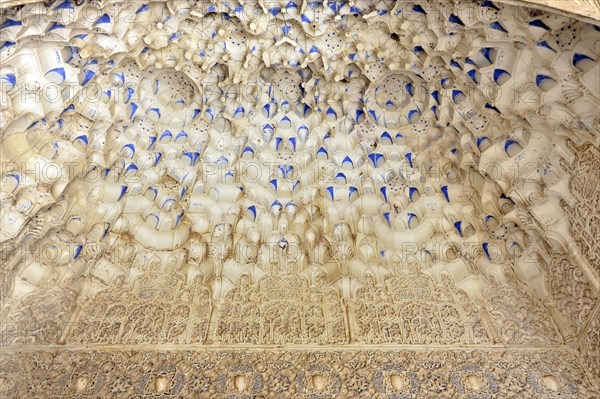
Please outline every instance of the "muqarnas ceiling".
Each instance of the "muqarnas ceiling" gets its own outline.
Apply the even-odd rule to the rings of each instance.
[[[65,1],[31,4],[5,9],[0,27],[2,164],[1,219],[3,344],[202,345],[209,347],[245,345],[507,345],[573,347],[590,375],[600,376],[597,344],[588,332],[596,319],[600,281],[598,108],[600,95],[600,31],[596,25],[541,11],[494,2],[382,1],[319,2]]]

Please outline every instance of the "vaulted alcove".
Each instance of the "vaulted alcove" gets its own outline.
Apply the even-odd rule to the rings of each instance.
[[[600,234],[600,131],[600,6],[595,1],[279,1],[170,1],[59,0],[42,2],[4,1],[0,29],[0,255],[1,334],[0,394],[7,397],[106,398],[170,397],[225,398],[600,398]]]

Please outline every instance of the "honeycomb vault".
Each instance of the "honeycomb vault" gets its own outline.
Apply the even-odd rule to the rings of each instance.
[[[57,0],[4,7],[0,24],[0,255],[1,335],[0,396],[15,398],[363,398],[600,398],[600,149],[600,33],[595,2],[579,0],[584,18],[502,1],[170,1],[142,2]]]

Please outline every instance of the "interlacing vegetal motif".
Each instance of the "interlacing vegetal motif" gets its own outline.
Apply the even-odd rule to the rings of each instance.
[[[595,270],[600,273],[600,216],[599,212],[600,206],[600,164],[600,150],[592,144],[577,146],[572,142],[568,142],[569,147],[575,156],[575,161],[570,165],[569,170],[571,176],[569,188],[578,201],[575,206],[566,206],[571,226],[571,232],[577,241],[586,257]]]
[[[592,379],[598,382],[600,377],[600,348],[597,346],[600,339],[600,312],[597,311],[594,317],[588,325],[587,332],[580,341],[579,350],[584,363]]]
[[[208,326],[208,319],[210,315],[210,293],[205,287],[192,287],[184,285],[183,277],[165,273],[142,274],[131,287],[115,286],[85,303],[79,311],[81,315],[74,325],[72,333],[68,339],[70,343],[137,344],[145,344],[203,342]]]
[[[541,350],[525,352],[479,351],[321,351],[204,351],[127,351],[111,352],[87,351],[75,352],[66,350],[61,352],[7,353],[2,357],[0,371],[0,392],[3,398],[15,398],[49,396],[56,398],[104,397],[135,397],[270,398],[393,398],[476,398],[499,397],[510,399],[529,397],[544,399],[557,398],[591,398],[598,394],[585,379],[583,372],[575,366],[576,361],[570,352]]]
[[[265,276],[259,281],[256,287],[252,287],[242,278],[240,286],[232,289],[224,299],[219,311],[219,316],[216,327],[216,342],[224,344],[250,343],[255,344],[333,344],[346,342],[347,338],[344,313],[339,296],[331,287],[310,287],[304,279],[292,275],[279,277]]]
[[[557,308],[575,331],[575,334],[579,334],[591,313],[598,299],[598,293],[589,282],[587,277],[579,266],[574,263],[570,258],[562,255],[553,255],[548,265],[546,272],[546,283],[551,293]]]
[[[486,342],[488,338],[478,315],[469,299],[462,293],[452,287],[437,285],[427,276],[417,272],[402,271],[386,276],[383,285],[375,285],[374,279],[367,279],[367,284],[357,290],[356,297],[349,302],[354,324],[352,328],[356,341],[363,343],[399,343],[406,344],[427,343],[449,344],[462,343],[469,344]]]
[[[525,289],[517,285],[515,279],[510,279],[507,283],[499,285],[491,285],[486,288],[484,298],[495,326],[503,342],[512,344],[519,343],[554,343],[560,340],[556,327],[551,319],[547,317],[546,309],[539,299]]]
[[[59,341],[64,330],[70,320],[75,304],[76,294],[72,291],[59,288],[53,288],[36,292],[27,298],[25,303],[15,303],[8,316],[1,326],[1,334],[0,341],[1,345],[18,344],[51,344]]]

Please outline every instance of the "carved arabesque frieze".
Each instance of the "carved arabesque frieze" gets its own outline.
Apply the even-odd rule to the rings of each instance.
[[[75,306],[76,295],[74,291],[56,287],[45,290],[40,290],[24,298],[22,302],[14,305],[9,316],[1,325],[1,337],[0,341],[1,345],[28,345],[35,344],[40,345],[58,343],[64,329],[68,325]]]
[[[600,341],[600,314],[599,307],[596,305],[595,314],[590,321],[585,334],[581,336],[579,343],[579,353],[586,370],[591,377],[592,381],[595,381],[596,386],[600,386],[599,382],[600,380],[600,349],[598,345]]]
[[[548,289],[556,307],[574,331],[575,335],[579,335],[593,310],[599,298],[598,292],[590,283],[579,265],[576,265],[574,261],[565,255],[559,254],[554,254],[551,258],[546,269],[546,282]]]
[[[318,278],[312,282],[305,277],[312,267],[299,272],[282,271],[275,263],[271,272],[253,269],[258,281],[253,281],[248,273],[241,274],[236,284],[223,277],[203,282],[202,278],[185,276],[183,272],[187,270],[184,259],[165,252],[162,259],[155,254],[138,252],[130,264],[131,270],[125,274],[107,259],[99,259],[86,295],[76,298],[74,292],[66,288],[37,291],[23,299],[28,305],[24,314],[18,306],[7,316],[6,325],[13,328],[4,345],[29,343],[35,345],[65,342],[69,344],[197,344],[210,346],[248,344],[276,346],[317,344],[324,345],[351,343],[372,344],[442,345],[557,343],[561,341],[554,326],[539,299],[519,286],[514,279],[502,283],[486,282],[482,300],[471,298],[445,278],[440,284],[414,267],[389,269],[379,283],[369,273],[363,281],[348,277],[338,278],[327,284],[326,279]],[[55,331],[52,338],[36,338],[33,327],[23,324],[23,320],[40,320],[51,317]],[[55,311],[68,303],[68,308],[61,311],[60,318],[47,310],[52,303]],[[53,301],[43,301],[35,299],[44,292]],[[357,287],[346,294],[339,288],[345,285]],[[112,259],[125,259],[116,254],[125,246],[116,247]],[[68,293],[70,300],[62,303]],[[484,319],[482,312],[492,317]]]
[[[419,343],[430,344],[475,344],[489,341],[487,335],[474,305],[464,293],[453,286],[436,284],[430,277],[416,270],[396,271],[392,274],[387,274],[382,285],[375,285],[373,278],[368,278],[365,284],[358,288],[355,296],[348,301],[352,321],[351,333],[357,342],[368,344],[394,343],[405,344],[415,344]]]
[[[138,277],[131,286],[117,285],[86,301],[78,311],[81,316],[73,323],[73,329],[66,342],[73,343],[135,344],[149,344],[203,342],[207,330],[210,313],[210,291],[203,287],[193,287],[183,286],[183,276],[165,273],[149,273]]]
[[[564,350],[510,351],[473,350],[467,351],[387,351],[346,349],[348,350],[298,351],[273,350],[268,352],[239,350],[203,351],[69,351],[13,352],[5,354],[1,360],[0,391],[5,398],[35,397],[48,394],[56,398],[77,398],[85,396],[108,397],[176,397],[237,398],[257,397],[272,398],[328,398],[343,397],[364,399],[369,398],[477,398],[500,397],[508,399],[530,397],[545,399],[560,397],[571,398],[591,398],[599,393],[586,379],[571,352]]]
[[[564,207],[569,216],[571,233],[596,273],[600,273],[600,216],[599,212],[600,206],[600,149],[592,143],[577,146],[571,140],[566,143],[575,156],[574,162],[567,166],[570,174],[570,182],[569,187],[571,192],[577,199],[577,203],[572,206]]]
[[[515,278],[508,278],[505,284],[488,285],[484,291],[484,300],[502,341],[508,343],[536,342],[543,343],[554,343],[562,341],[553,321],[548,315],[547,311],[541,301],[527,289],[519,286]]]
[[[250,286],[247,278],[241,277],[240,285],[228,292],[220,306],[215,328],[215,342],[221,344],[236,344],[240,343],[280,345],[289,344],[337,344],[347,342],[346,315],[338,294],[333,288],[324,286],[310,286],[305,278],[293,274],[287,275],[263,276],[255,286]]]

